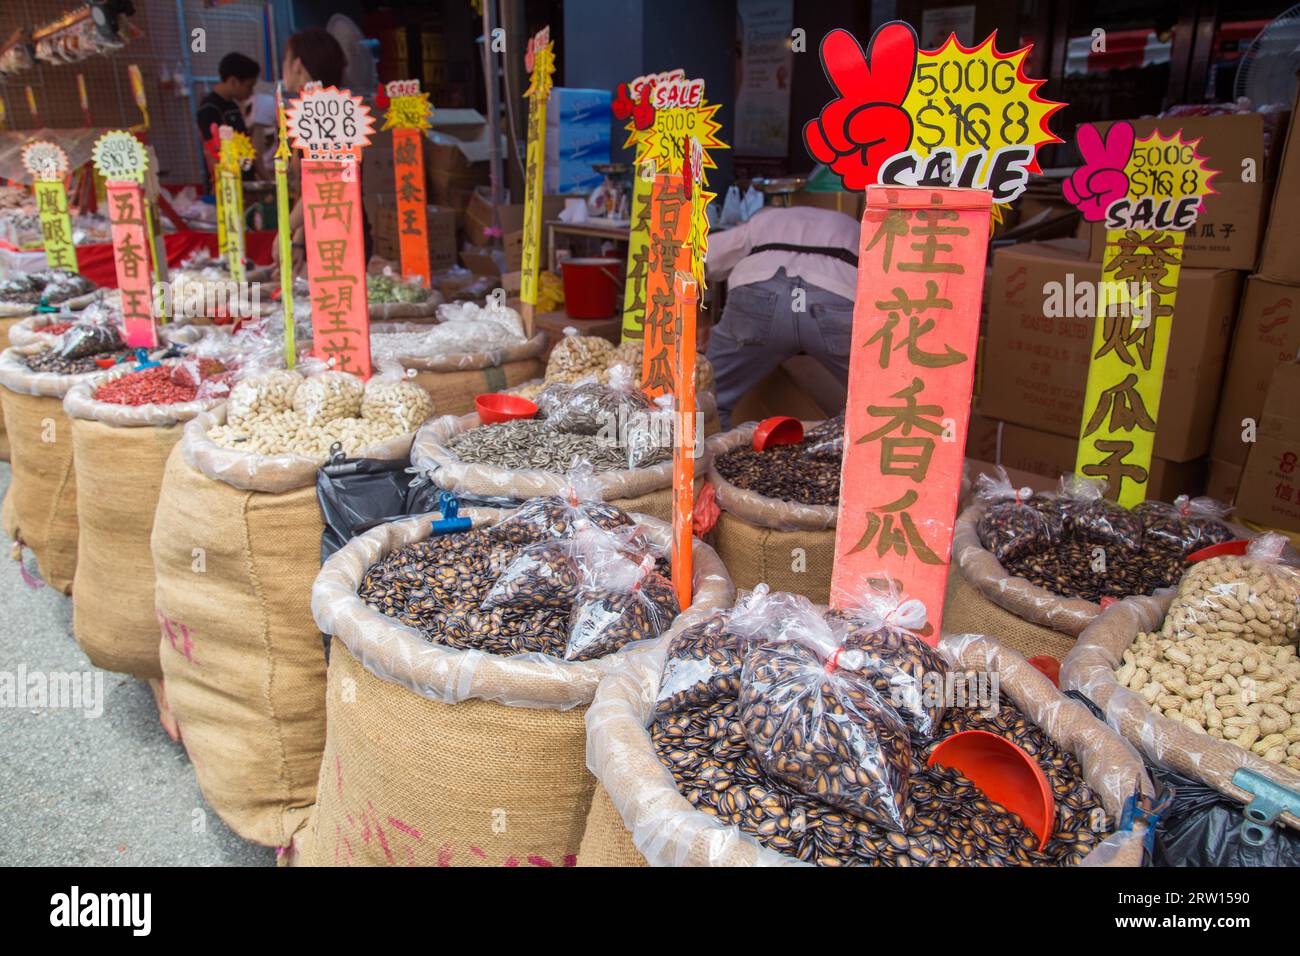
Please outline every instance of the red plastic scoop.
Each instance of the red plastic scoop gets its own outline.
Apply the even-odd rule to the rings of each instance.
[[[988,798],[1020,816],[1026,827],[1039,838],[1040,852],[1051,837],[1055,824],[1055,807],[1052,789],[1039,765],[1026,751],[1004,738],[991,732],[974,730],[955,734],[939,743],[932,752],[927,763],[958,770],[971,780]]]
[[[476,409],[481,422],[485,424],[503,423],[510,420],[531,418],[537,414],[540,408],[534,403],[521,397],[502,393],[490,393],[477,396],[475,400]]]
[[[796,418],[785,416],[777,416],[766,419],[759,423],[753,435],[752,444],[753,449],[760,452],[777,445],[794,444],[802,441],[804,434],[802,423]]]
[[[1250,541],[1239,539],[1212,545],[1194,552],[1186,557],[1185,561],[1190,564],[1225,555],[1245,555]]]

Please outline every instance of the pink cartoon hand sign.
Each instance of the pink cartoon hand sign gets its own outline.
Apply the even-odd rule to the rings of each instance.
[[[1085,220],[1092,222],[1104,220],[1107,209],[1112,203],[1125,197],[1128,191],[1128,178],[1125,168],[1132,154],[1135,136],[1133,128],[1127,121],[1113,124],[1104,140],[1094,125],[1084,125],[1078,129],[1077,142],[1084,163],[1061,186],[1066,199],[1081,210]]]
[[[818,118],[805,124],[804,139],[812,158],[827,165],[842,178],[845,190],[861,190],[877,182],[881,165],[889,158],[910,148],[913,130],[912,118],[901,106],[910,88],[917,55],[917,38],[911,26],[896,21],[880,28],[873,36],[866,55],[853,35],[842,29],[832,30],[823,40],[819,50],[824,70],[839,97],[826,105]]]

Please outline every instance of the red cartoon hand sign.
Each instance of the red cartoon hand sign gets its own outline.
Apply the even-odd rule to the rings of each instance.
[[[626,84],[620,84],[615,97],[612,102],[612,111],[615,118],[621,122],[626,120],[629,116],[633,118],[635,129],[641,131],[651,128],[654,124],[655,110],[652,101],[655,86],[653,82],[647,82],[642,89],[639,101],[632,101]]]
[[[1103,221],[1108,206],[1127,195],[1128,179],[1125,168],[1132,154],[1135,136],[1133,128],[1127,121],[1113,124],[1104,140],[1094,125],[1080,126],[1077,136],[1077,143],[1084,162],[1061,186],[1066,199],[1081,210],[1085,221]]]
[[[620,83],[611,105],[613,115],[618,121],[623,122],[630,116],[634,103],[628,92],[628,84]]]
[[[901,106],[910,88],[917,55],[917,37],[910,25],[896,21],[880,28],[873,36],[866,55],[852,34],[842,29],[832,30],[822,41],[820,53],[824,71],[839,96],[824,107],[819,118],[807,122],[803,133],[810,155],[828,166],[841,177],[845,190],[861,190],[877,182],[881,165],[889,158],[910,148],[913,129],[912,118]]]

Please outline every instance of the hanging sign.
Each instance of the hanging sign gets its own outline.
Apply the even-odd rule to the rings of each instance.
[[[307,265],[312,294],[313,352],[338,370],[368,378],[371,372],[368,307],[362,220],[363,211],[358,169],[361,151],[369,143],[374,124],[369,109],[361,98],[338,88],[310,84],[287,110],[287,121],[293,146],[303,151],[302,169],[304,222],[307,250]]]
[[[22,147],[21,158],[24,167],[34,180],[34,189],[41,226],[44,250],[49,268],[78,272],[79,268],[72,230],[64,179],[68,172],[69,162],[66,152],[57,144],[47,141],[33,141]]]
[[[104,134],[95,143],[92,153],[94,167],[105,182],[106,200],[108,205],[115,267],[121,302],[125,342],[130,347],[155,347],[157,343],[153,301],[148,218],[149,212],[142,189],[148,161],[145,148],[134,135],[117,129]]]
[[[424,132],[430,125],[431,106],[428,94],[420,91],[418,79],[389,82],[384,89],[389,100],[382,129],[392,131],[395,175],[400,266],[403,277],[417,279],[426,286],[431,282],[427,228],[427,205],[423,148]]]
[[[291,216],[287,175],[290,157],[290,150],[282,86],[277,84],[276,96],[278,141],[274,161],[277,207],[277,234],[280,268],[280,288],[286,368],[293,369],[296,363],[296,333],[293,315],[292,232],[290,221]]]
[[[1210,169],[1198,149],[1199,140],[1186,140],[1180,131],[1167,139],[1156,132],[1138,141],[1129,122],[1114,123],[1104,135],[1093,125],[1080,126],[1077,143],[1084,163],[1062,186],[1066,198],[1080,209],[1086,221],[1103,222],[1107,231],[1075,470],[1088,477],[1106,480],[1109,497],[1130,508],[1146,498],[1161,394],[1186,232],[1194,227],[1217,171]]]
[[[543,183],[545,156],[545,144],[548,102],[553,83],[552,77],[555,69],[554,47],[547,26],[530,40],[525,64],[530,74],[530,82],[525,94],[529,104],[526,157],[521,289],[521,300],[531,309],[537,304],[541,251]]]
[[[223,125],[218,129],[217,138],[219,142],[218,163],[218,210],[223,225],[224,253],[232,280],[242,283],[245,279],[245,230],[242,173],[251,166],[256,153],[249,137]]]
[[[674,381],[673,516],[673,533],[671,563],[673,584],[682,610],[690,606],[692,600],[693,560],[692,548],[696,443],[696,332],[699,286],[688,272],[677,271],[674,277],[673,291],[674,307]]]
[[[635,172],[632,196],[627,279],[625,286],[623,333],[625,339],[643,339],[648,302],[646,284],[649,271],[648,263],[651,221],[650,207],[652,187],[659,171],[682,168],[686,141],[692,136],[701,144],[700,200],[693,214],[707,222],[707,205],[715,196],[707,190],[707,169],[717,168],[710,150],[729,148],[717,135],[722,126],[714,118],[721,105],[706,102],[703,79],[688,79],[682,69],[637,78],[629,84],[621,84],[611,106],[616,119],[625,120],[629,135],[624,147],[636,146]],[[699,264],[690,271],[702,277],[703,247],[697,253]]]
[[[988,191],[970,189],[897,187],[869,186],[860,244],[857,294],[854,309],[841,487],[831,592],[832,606],[852,606],[871,583],[885,574],[925,606],[930,624],[927,641],[938,642],[969,418],[991,203]]]
[[[1038,150],[1061,140],[1050,131],[1049,119],[1062,105],[1039,96],[1043,80],[1028,78],[1024,68],[1033,46],[1027,45],[1009,54],[996,51],[996,32],[976,47],[965,47],[953,34],[936,50],[920,50],[913,27],[897,20],[879,27],[865,52],[850,32],[837,28],[825,36],[819,49],[823,68],[837,95],[804,129],[804,141],[812,157],[838,174],[848,192],[879,184],[989,189],[995,204],[1010,204],[1024,192],[1030,172],[1039,172]]]

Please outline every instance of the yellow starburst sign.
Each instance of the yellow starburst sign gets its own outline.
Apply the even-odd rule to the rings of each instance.
[[[382,130],[405,129],[427,130],[431,124],[432,107],[428,93],[420,90],[419,80],[414,79],[389,82],[384,87],[389,100],[384,116]]]

